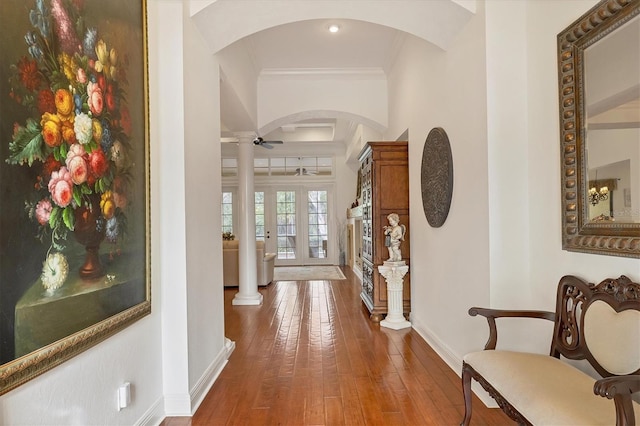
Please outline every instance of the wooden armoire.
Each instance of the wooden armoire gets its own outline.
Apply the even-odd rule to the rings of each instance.
[[[384,227],[388,225],[387,216],[391,213],[398,213],[401,224],[406,225],[406,237],[400,246],[403,259],[409,266],[410,255],[409,236],[409,185],[408,162],[408,142],[368,142],[359,154],[362,180],[361,187],[363,216],[362,217],[362,250],[363,276],[361,297],[369,312],[371,320],[377,322],[383,319],[387,311],[387,291],[385,278],[378,272],[378,266],[390,257],[385,243]],[[410,271],[403,279],[403,308],[406,316],[410,311]]]

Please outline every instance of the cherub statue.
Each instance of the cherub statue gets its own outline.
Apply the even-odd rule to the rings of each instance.
[[[389,257],[388,261],[402,261],[402,256],[400,248],[401,241],[404,241],[406,230],[406,226],[399,223],[399,216],[395,213],[390,213],[387,217],[390,226],[383,226],[385,237],[385,244],[388,248],[389,253]]]

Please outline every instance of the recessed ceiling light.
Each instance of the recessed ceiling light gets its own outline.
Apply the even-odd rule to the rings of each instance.
[[[331,33],[336,33],[340,30],[340,26],[336,24],[330,24],[328,28]]]

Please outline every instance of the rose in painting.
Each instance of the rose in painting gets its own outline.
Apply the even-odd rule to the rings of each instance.
[[[131,175],[131,123],[123,86],[126,81],[125,67],[120,66],[118,52],[102,37],[97,28],[89,26],[83,14],[83,2],[72,0],[35,0],[28,14],[33,28],[25,34],[25,54],[11,66],[12,73],[9,97],[24,108],[26,118],[23,123],[15,123],[7,163],[33,168],[38,173],[34,186],[37,195],[25,197],[29,214],[39,226],[38,237],[51,245],[40,278],[50,288],[58,288],[67,277],[65,252],[69,232],[76,231],[76,209],[90,209],[94,203],[100,211],[95,226],[100,227],[103,236],[108,223],[108,241],[116,245],[123,244],[126,216],[128,183]],[[117,245],[111,252],[121,252]]]

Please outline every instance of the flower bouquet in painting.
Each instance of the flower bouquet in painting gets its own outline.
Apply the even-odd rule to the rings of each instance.
[[[133,164],[131,141],[131,122],[127,102],[126,58],[122,57],[96,29],[88,25],[82,15],[84,0],[36,0],[28,14],[33,28],[24,35],[24,56],[11,66],[10,90],[9,97],[27,112],[26,121],[15,123],[6,161],[10,164],[31,168],[36,171],[32,194],[25,194],[26,214],[38,224],[38,236],[49,248],[41,275],[43,285],[51,290],[60,287],[70,273],[65,251],[72,237],[86,248],[86,258],[78,273],[85,279],[94,279],[104,275],[104,269],[100,262],[99,249],[102,243],[111,243],[110,256],[117,256],[126,233],[126,217],[130,196],[129,189]]]

